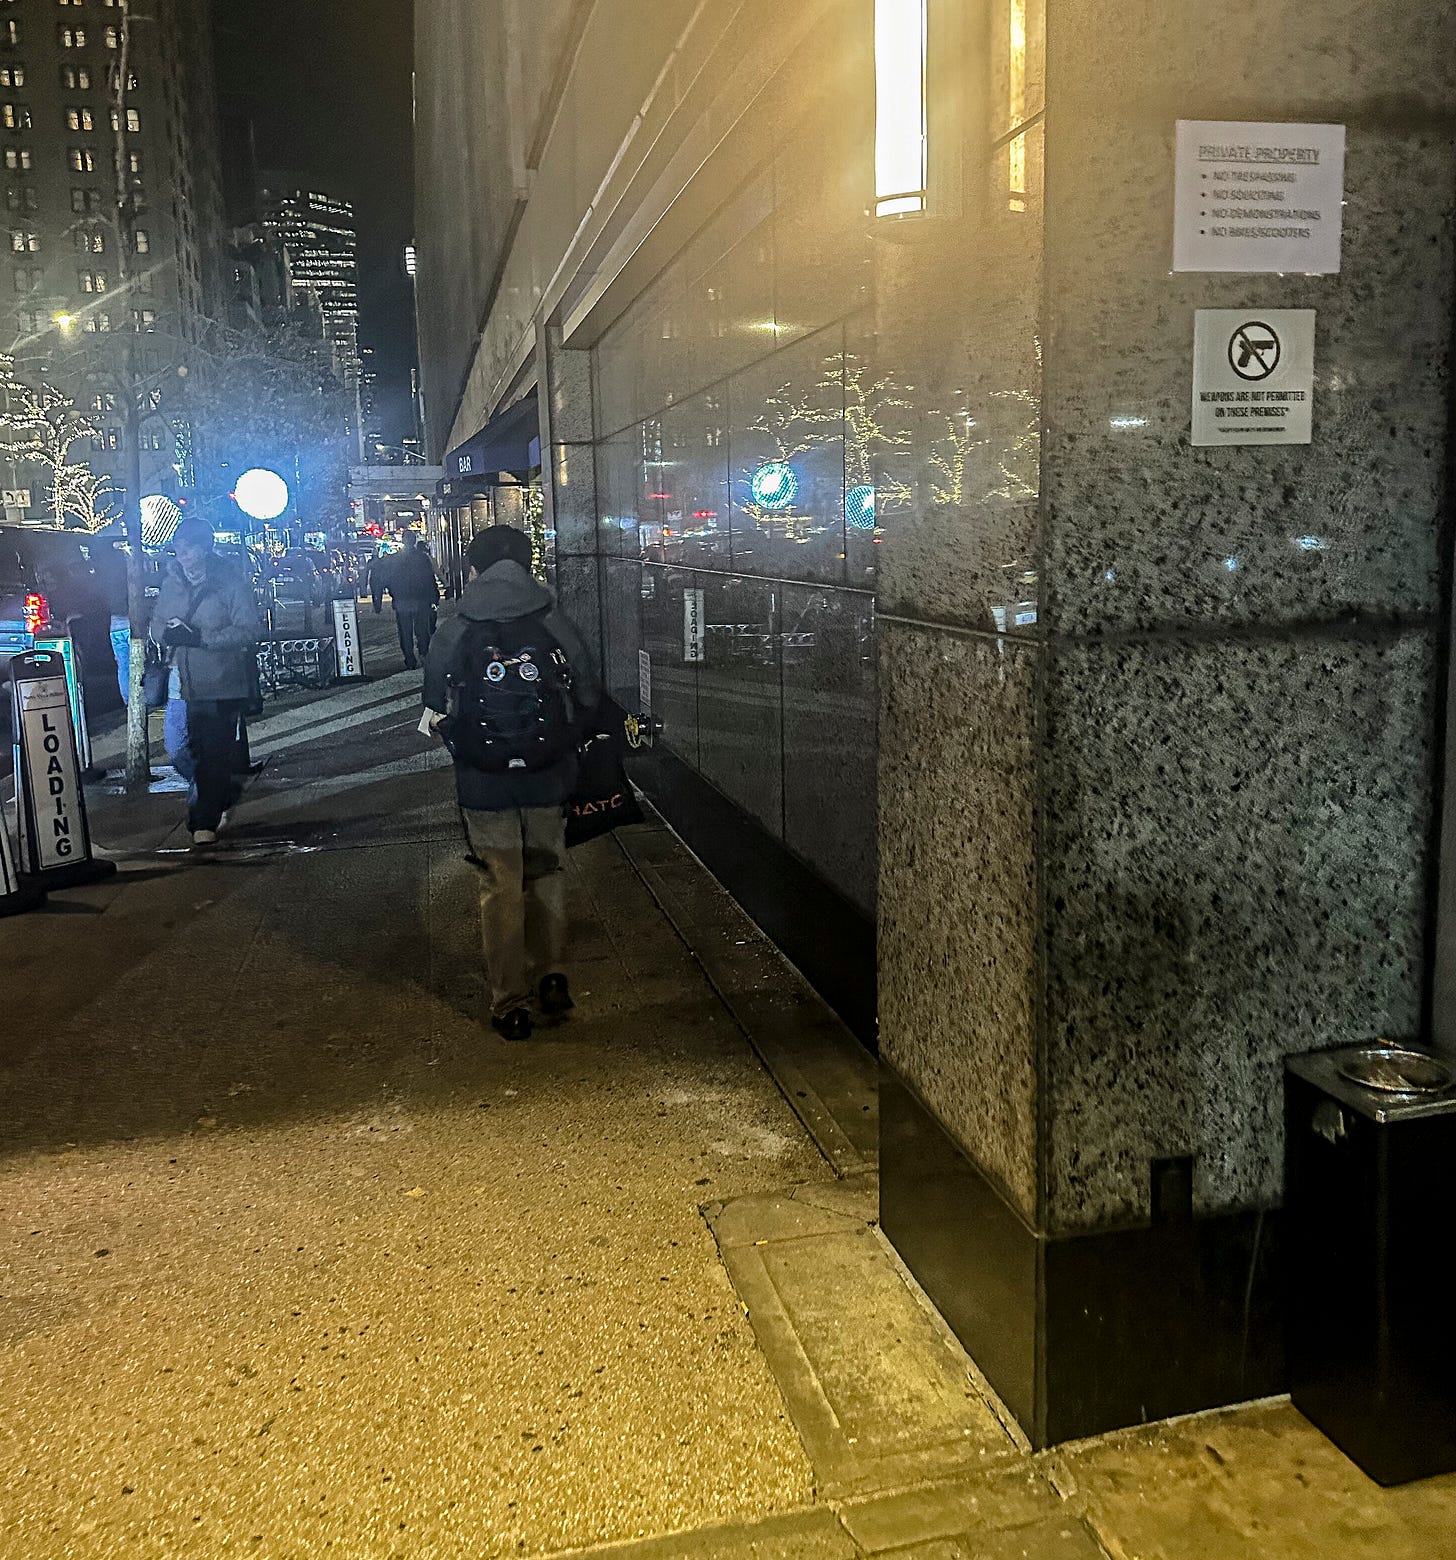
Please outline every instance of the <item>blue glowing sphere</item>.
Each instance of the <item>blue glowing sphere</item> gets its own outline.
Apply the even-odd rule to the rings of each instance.
[[[799,485],[797,476],[786,462],[770,462],[759,467],[751,479],[751,493],[755,503],[767,510],[782,510],[792,506],[797,496]]]
[[[233,494],[234,500],[244,513],[257,520],[270,521],[282,515],[288,507],[290,496],[288,485],[277,473],[261,468],[255,468],[243,473],[237,480]]]
[[[862,485],[848,490],[845,499],[845,515],[847,524],[852,528],[867,531],[874,530],[876,522],[876,496],[874,486]]]

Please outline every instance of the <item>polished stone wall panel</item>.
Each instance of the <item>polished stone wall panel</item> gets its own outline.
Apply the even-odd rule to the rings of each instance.
[[[575,626],[591,659],[594,673],[604,686],[602,619],[602,595],[599,578],[599,560],[594,556],[557,554],[553,579],[559,606]]]
[[[707,633],[706,660],[698,669],[699,751],[702,774],[779,839],[783,837],[782,689],[778,637],[778,589],[765,582],[738,577],[703,576]]]
[[[784,587],[781,604],[783,712],[784,842],[867,913],[874,911],[876,857],[876,701],[873,597],[838,590]]]
[[[653,716],[663,723],[657,740],[695,768],[699,765],[699,733],[697,687],[698,665],[686,660],[684,593],[698,582],[690,571],[644,565],[641,604],[643,644],[652,658]]]
[[[1037,646],[995,637],[960,637],[884,620],[880,623],[880,797],[879,927],[882,1054],[927,1103],[976,1163],[995,1178],[1015,1208],[1030,1221],[1037,1216],[1037,893],[1034,857]]]
[[[1433,803],[1434,635],[1415,631],[1368,638],[1336,635],[1138,642],[1061,642],[1048,654],[1042,845],[1047,988],[1047,1221],[1055,1233],[1148,1219],[1150,1160],[1194,1155],[1197,1211],[1277,1205],[1281,1194],[1281,1062],[1287,1054],[1382,1035],[1411,1039],[1419,1023],[1424,931],[1426,844]]]
[[[1202,37],[1172,10],[1150,17],[1136,48],[1129,51],[1125,8],[1084,0],[1053,0],[1052,101],[1078,132],[1053,139],[1048,153],[1048,365],[1045,416],[1046,627],[1067,633],[1179,623],[1289,623],[1358,611],[1429,612],[1439,600],[1452,301],[1456,278],[1448,200],[1430,197],[1456,185],[1452,127],[1413,111],[1410,95],[1449,75],[1456,42],[1449,6],[1439,17],[1391,5],[1321,4],[1316,15],[1282,29],[1266,10],[1226,16]],[[1177,117],[1349,120],[1342,272],[1335,276],[1170,275]],[[1241,306],[1317,310],[1313,444],[1193,450],[1189,443],[1194,310]],[[1379,50],[1359,50],[1376,75],[1389,64],[1391,38],[1419,31],[1424,39],[1398,105],[1352,68],[1353,48],[1319,48],[1348,11],[1352,38],[1382,38]],[[1211,67],[1212,56],[1241,60],[1236,91],[1210,91],[1228,72]],[[1430,56],[1444,36],[1447,60]]]
[[[603,557],[600,561],[602,600],[602,631],[604,647],[606,693],[630,713],[639,710],[639,670],[638,653],[643,646],[641,612],[643,564],[634,560]]]
[[[968,173],[964,222],[877,229],[876,478],[882,543],[879,559],[880,602],[890,611],[986,630],[1033,626],[1037,609],[1042,375],[1041,308],[1043,245],[1040,192],[1044,126],[1028,129],[1021,209],[1014,209],[1005,150],[986,154]]]
[[[729,453],[733,568],[740,573],[843,584],[845,569],[845,422],[843,330],[836,326],[798,341],[734,377],[729,386]],[[753,484],[757,473],[768,463],[788,465],[797,489],[792,505],[772,510],[756,501]]]

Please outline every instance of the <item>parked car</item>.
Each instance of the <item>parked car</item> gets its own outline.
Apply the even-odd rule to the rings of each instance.
[[[271,579],[276,598],[280,604],[300,604],[310,607],[322,600],[324,588],[313,554],[302,548],[292,548],[273,560],[270,569]]]
[[[253,549],[238,544],[224,543],[216,546],[215,551],[218,556],[234,561],[245,571],[252,585],[255,603],[260,618],[265,617],[273,599],[274,582],[260,555]]]
[[[9,657],[33,648],[37,637],[69,633],[91,713],[118,708],[120,695],[111,637],[113,602],[119,574],[102,551],[111,547],[83,533],[46,527],[0,525],[0,671],[8,671]],[[0,677],[8,708],[9,681]]]

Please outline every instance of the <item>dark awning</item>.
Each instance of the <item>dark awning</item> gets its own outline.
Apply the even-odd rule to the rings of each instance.
[[[485,427],[447,453],[444,462],[445,476],[441,489],[457,496],[473,488],[498,485],[501,474],[506,473],[517,479],[541,465],[537,394],[533,389],[525,397],[495,415]]]

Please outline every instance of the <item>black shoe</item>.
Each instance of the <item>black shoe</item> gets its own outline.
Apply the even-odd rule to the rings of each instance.
[[[565,975],[557,973],[547,975],[541,980],[539,990],[541,1009],[546,1016],[559,1016],[573,1009],[574,1003],[569,991],[568,981]]]
[[[404,663],[404,669],[407,671],[412,671],[418,669],[419,663],[414,660],[409,660]]]
[[[525,1008],[517,1008],[501,1016],[493,1017],[492,1024],[496,1031],[507,1041],[523,1041],[529,1039],[534,1031],[530,1013]]]

